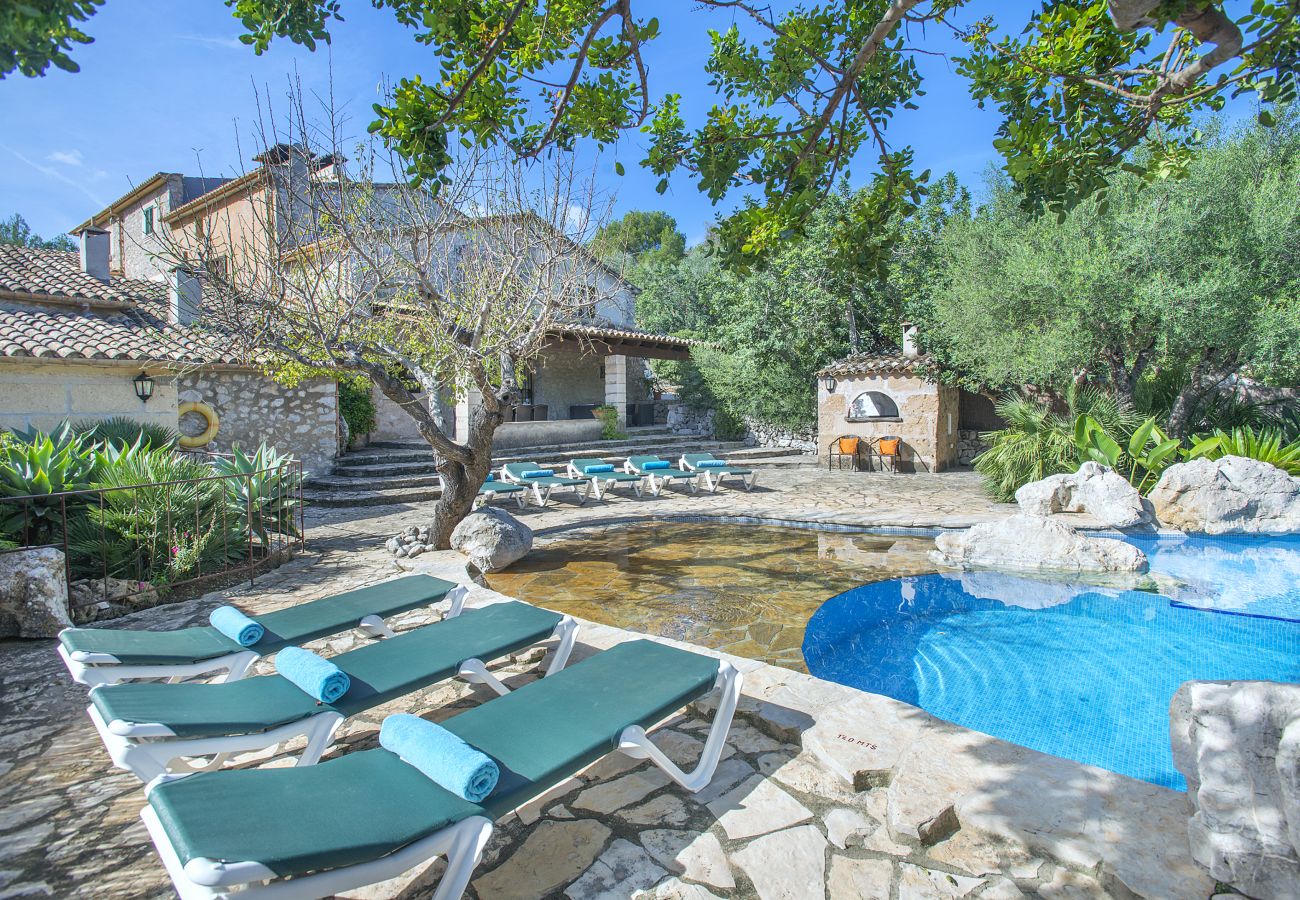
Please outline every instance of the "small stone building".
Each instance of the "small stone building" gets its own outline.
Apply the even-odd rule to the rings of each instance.
[[[899,354],[858,355],[833,363],[817,373],[818,422],[818,455],[824,460],[839,436],[859,436],[874,447],[881,438],[900,437],[899,470],[939,472],[956,466],[961,396],[957,388],[941,384],[927,373],[928,357],[906,352]]]

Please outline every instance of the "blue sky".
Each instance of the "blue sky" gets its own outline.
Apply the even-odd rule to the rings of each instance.
[[[332,25],[333,48],[312,53],[283,41],[259,58],[237,40],[240,29],[221,0],[108,0],[86,28],[96,41],[74,52],[82,70],[74,75],[55,70],[38,80],[12,75],[0,82],[0,116],[6,124],[0,143],[0,217],[19,211],[39,234],[48,236],[74,226],[157,171],[218,175],[241,171],[236,129],[242,131],[244,155],[251,155],[256,89],[268,89],[273,99],[284,95],[287,78],[296,71],[308,90],[326,92],[332,67],[334,91],[356,135],[364,133],[383,78],[436,73],[428,52],[386,14],[356,0],[342,4],[346,22]],[[998,118],[993,110],[978,110],[949,62],[935,55],[918,58],[926,81],[918,112],[902,111],[888,133],[894,144],[916,148],[918,168],[955,172],[973,188],[995,155],[991,143]],[[648,52],[653,92],[681,91],[688,120],[700,118],[712,103],[703,68],[708,51],[707,27],[726,28],[732,21],[729,13],[699,11],[687,0],[652,4],[660,14],[662,35]],[[674,215],[691,241],[699,240],[719,210],[682,175],[662,197],[653,192],[656,179],[637,167],[643,137],[634,135],[595,162],[603,189],[617,192],[617,209],[665,209]],[[1038,3],[1010,2],[996,5],[999,18],[1018,30]],[[954,53],[959,45],[937,27],[918,45]],[[626,164],[626,177],[614,174],[614,153]],[[870,172],[865,164],[853,172],[860,184]],[[666,13],[669,3],[681,12]]]

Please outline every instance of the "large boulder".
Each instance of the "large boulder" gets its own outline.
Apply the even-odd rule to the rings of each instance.
[[[451,536],[451,547],[467,556],[476,567],[485,572],[500,571],[528,553],[532,549],[533,537],[532,530],[503,510],[485,506],[465,517],[456,527]]]
[[[64,628],[73,626],[68,609],[68,595],[64,554],[53,547],[0,553],[0,637],[47,638],[55,637]]]
[[[1148,496],[1162,524],[1185,531],[1213,534],[1244,533],[1300,533],[1300,479],[1268,463],[1237,456],[1226,456],[1213,460],[1202,458],[1170,466]]]
[[[1147,571],[1148,564],[1145,555],[1134,546],[1118,540],[1087,536],[1064,522],[1031,515],[1019,514],[1002,520],[980,524],[966,530],[941,534],[935,540],[937,550],[931,551],[931,559],[939,565],[964,569],[973,568],[1094,575],[1139,575]]]
[[[1216,878],[1259,900],[1296,900],[1300,892],[1300,685],[1253,681],[1234,682],[1186,682],[1176,692],[1169,711],[1175,765],[1187,780],[1189,796],[1195,811],[1188,825],[1193,858]]]
[[[1086,513],[1107,526],[1115,528],[1130,528],[1152,526],[1155,516],[1137,490],[1123,477],[1111,469],[1094,462],[1084,462],[1076,473],[1055,475],[1023,486],[1014,495],[1023,513],[1045,517],[1059,512]]]

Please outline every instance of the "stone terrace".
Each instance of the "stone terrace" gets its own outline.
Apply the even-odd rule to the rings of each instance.
[[[725,758],[710,788],[691,797],[647,764],[611,756],[500,823],[469,890],[475,898],[817,898],[1210,897],[1215,885],[1191,864],[1186,847],[1186,800],[1180,794],[1021,748],[939,721],[906,704],[836,686],[802,674],[732,657],[746,673],[745,693]],[[144,799],[135,778],[113,770],[82,710],[85,690],[69,681],[48,641],[0,643],[0,897],[169,897],[169,885],[137,816]],[[603,518],[682,514],[735,515],[762,519],[813,518],[847,524],[957,525],[1005,514],[1006,509],[986,501],[969,473],[934,476],[832,475],[808,466],[765,468],[759,491],[642,501],[620,500],[579,508],[560,499],[554,509],[523,514],[532,527],[544,529]],[[169,628],[202,622],[210,608],[228,598],[255,613],[329,594],[396,574],[382,539],[422,514],[417,506],[352,512],[337,510],[311,517],[311,553],[242,588],[120,619],[124,627]],[[400,709],[442,719],[490,697],[484,689],[453,682],[346,722],[334,753],[373,745],[382,716]],[[708,723],[706,700],[670,720],[656,735],[669,754],[683,762],[693,761]],[[426,897],[442,864],[349,897]],[[634,636],[625,631],[584,622],[577,658]],[[530,651],[496,668],[509,684],[533,679],[543,653]],[[407,564],[447,577],[465,578],[457,554],[436,552]],[[355,633],[315,644],[322,652],[338,653],[366,640]],[[414,627],[437,617],[423,610],[398,619],[398,628]],[[480,588],[472,593],[472,605],[498,601],[501,596]]]

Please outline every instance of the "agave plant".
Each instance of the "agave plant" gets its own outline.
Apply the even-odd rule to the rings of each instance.
[[[1266,428],[1257,430],[1249,426],[1245,426],[1226,431],[1216,429],[1211,435],[1194,437],[1192,447],[1183,453],[1186,459],[1202,457],[1215,459],[1225,456],[1238,456],[1257,460],[1271,464],[1293,475],[1300,475],[1300,439],[1287,442],[1281,430]]]
[[[72,429],[87,439],[109,446],[124,448],[139,444],[156,449],[174,449],[179,439],[179,433],[174,430],[158,424],[143,422],[123,416],[118,416],[103,420],[78,422]]]
[[[281,453],[263,442],[251,456],[236,445],[229,457],[219,457],[212,462],[217,474],[228,476],[224,481],[226,499],[232,515],[251,518],[250,527],[264,547],[269,547],[272,533],[299,535],[295,513],[298,504],[299,475],[294,464],[294,456]]]
[[[27,545],[34,545],[52,542],[61,534],[61,524],[68,507],[66,500],[56,500],[53,495],[90,488],[94,479],[98,461],[92,447],[85,445],[66,426],[51,435],[32,430],[14,433],[14,439],[0,447],[0,496],[34,498],[0,504],[0,532]]]

